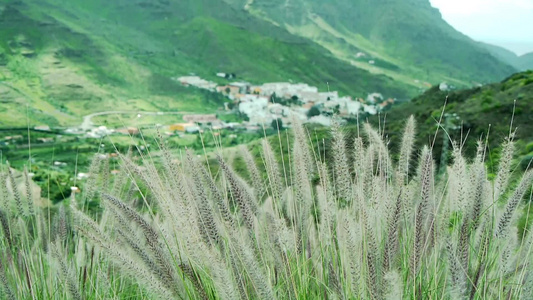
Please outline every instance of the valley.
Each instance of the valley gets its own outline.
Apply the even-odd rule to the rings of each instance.
[[[533,10],[529,1],[425,0],[0,0],[0,299],[142,299],[242,299],[444,299],[533,299],[533,53],[521,55],[476,39],[512,46],[511,36],[528,51],[526,23]],[[500,39],[483,39],[449,17],[450,11],[489,36]],[[494,28],[480,22],[486,17]]]
[[[41,169],[49,168],[62,144],[79,154],[62,154],[69,167],[58,172],[65,176],[76,167],[87,168],[90,154],[101,151],[100,144],[125,149],[129,146],[146,146],[146,135],[156,134],[156,129],[173,145],[202,151],[203,147],[195,132],[202,130],[207,137],[215,127],[228,145],[245,143],[273,133],[280,127],[289,128],[292,114],[312,127],[329,126],[336,115],[349,124],[367,120],[377,125],[386,117],[387,129],[399,128],[401,119],[423,107],[417,117],[425,123],[422,132],[429,135],[437,112],[447,96],[463,89],[483,89],[527,67],[507,54],[476,42],[456,31],[443,21],[439,13],[424,0],[395,1],[339,0],[328,3],[312,0],[279,1],[207,0],[196,1],[152,0],[116,1],[0,0],[0,123],[3,160],[8,158],[18,169],[29,163]],[[458,112],[465,122],[479,126],[480,112],[496,110],[495,103],[508,108],[510,99],[525,93],[526,100],[519,100],[519,108],[523,111],[530,91],[523,85],[524,92],[503,95],[487,92],[482,104],[468,114]],[[192,124],[183,118],[192,115],[206,116],[215,115],[215,122]],[[178,80],[185,77],[201,79],[210,84],[208,88]],[[443,83],[451,89],[441,91],[428,102],[426,96]],[[495,112],[494,121],[510,117],[507,109]],[[28,140],[35,142],[35,153],[27,146]],[[528,141],[529,133],[520,133],[519,137]],[[208,148],[214,148],[216,139],[211,138]],[[5,138],[23,136],[15,141]],[[217,76],[223,72],[232,76]]]

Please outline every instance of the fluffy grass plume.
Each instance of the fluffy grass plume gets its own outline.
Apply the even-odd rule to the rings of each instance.
[[[414,148],[415,120],[411,118],[406,121],[404,134],[397,153],[392,153],[381,133],[366,123],[363,134],[350,141],[337,123],[332,127],[330,155],[323,156],[315,153],[322,145],[313,145],[305,126],[294,120],[293,140],[288,143],[265,139],[255,149],[242,146],[236,155],[241,155],[245,166],[239,169],[219,148],[214,159],[207,160],[188,151],[176,155],[162,143],[157,153],[130,152],[119,156],[120,172],[113,180],[108,174],[111,157],[96,155],[89,171],[91,178],[83,193],[75,194],[56,206],[33,205],[31,188],[26,169],[21,175],[3,165],[0,175],[0,299],[533,299],[533,235],[529,213],[533,175],[531,169],[520,174],[512,167],[513,145],[512,136],[503,143],[502,159],[495,178],[490,180],[484,161],[485,149],[480,142],[476,158],[465,158],[456,142],[453,148],[453,161],[445,174],[437,174],[431,147]],[[99,207],[90,209],[88,203],[99,203]]]

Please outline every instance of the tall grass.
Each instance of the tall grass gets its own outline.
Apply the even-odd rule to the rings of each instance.
[[[258,154],[243,146],[240,150],[247,172],[237,172],[221,153],[216,156],[217,166],[211,166],[188,150],[176,158],[162,144],[159,153],[161,164],[154,162],[154,155],[141,155],[140,165],[131,152],[120,156],[121,172],[112,180],[109,175],[109,157],[96,155],[90,169],[91,179],[83,194],[75,194],[56,207],[34,206],[27,170],[20,176],[6,165],[0,174],[0,296],[6,299],[395,299],[533,299],[533,235],[529,219],[519,231],[517,219],[531,206],[533,171],[515,175],[512,168],[513,142],[511,137],[504,144],[504,156],[495,179],[489,181],[484,163],[485,147],[479,142],[477,157],[463,158],[460,146],[454,143],[453,162],[443,176],[437,176],[431,148],[414,149],[415,122],[411,117],[407,122],[397,161],[393,160],[381,134],[366,123],[363,134],[350,142],[339,125],[332,126],[327,160],[322,154],[324,144],[313,145],[305,128],[295,120],[289,149],[282,149],[276,154],[270,140],[262,140]],[[288,165],[279,158],[289,152]],[[100,209],[88,208],[96,199]]]

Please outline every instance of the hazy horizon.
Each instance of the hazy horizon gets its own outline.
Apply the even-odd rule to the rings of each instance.
[[[492,44],[503,47],[519,55],[533,52],[533,31],[529,29],[533,28],[533,1],[525,0],[430,0],[431,4],[435,7],[439,9],[444,19],[455,28],[475,40]]]

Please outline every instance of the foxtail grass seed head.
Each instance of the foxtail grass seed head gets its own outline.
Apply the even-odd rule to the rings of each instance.
[[[263,179],[258,167],[255,162],[254,158],[246,146],[242,145],[240,148],[241,153],[246,165],[246,167],[250,176],[256,197],[259,200],[263,198],[264,192],[264,186]]]
[[[11,286],[9,283],[6,272],[7,269],[4,260],[6,255],[2,254],[0,256],[0,295],[4,297],[8,300],[16,300],[15,295],[11,288]],[[4,249],[0,248],[2,251],[2,253],[4,253]]]
[[[30,176],[27,168],[25,165],[23,175],[24,173],[24,179],[26,191],[26,195],[28,210],[28,215],[33,216],[35,212],[34,211],[33,195]]]
[[[511,135],[505,142],[502,147],[502,151],[501,156],[499,162],[498,172],[496,178],[494,182],[494,196],[496,200],[504,193],[511,175],[511,168],[512,160],[514,152],[514,143],[513,138]]]
[[[398,164],[398,170],[399,178],[403,184],[407,183],[409,173],[410,165],[410,160],[412,155],[415,138],[415,121],[414,116],[411,115],[406,123],[402,140],[399,159]]]
[[[66,203],[33,205],[37,195],[27,169],[20,173],[11,168],[0,168],[0,299],[64,298],[71,299],[110,299],[133,298],[156,299],[531,299],[533,286],[533,234],[530,208],[533,171],[512,167],[514,143],[511,136],[504,144],[496,176],[492,178],[486,164],[486,143],[479,143],[475,158],[462,144],[453,144],[453,161],[446,169],[447,173],[436,173],[432,155],[434,148],[415,146],[415,120],[407,119],[402,138],[390,138],[398,152],[389,153],[388,138],[368,124],[364,124],[365,135],[350,139],[349,129],[334,124],[328,137],[315,146],[301,120],[293,119],[291,132],[281,142],[270,136],[256,142],[260,149],[241,147],[240,154],[220,149],[215,155],[207,153],[200,159],[192,149],[176,155],[162,143],[158,153],[118,154],[119,174],[108,177],[109,170],[116,162],[100,155],[95,156],[89,170],[90,178],[83,183],[84,197],[70,199],[70,207]],[[327,154],[320,153],[328,145]]]
[[[282,181],[281,173],[279,167],[278,162],[273,151],[269,141],[267,139],[263,139],[261,143],[263,153],[264,165],[268,181],[265,185],[270,188],[273,197],[277,202],[281,201],[284,188]]]
[[[352,183],[346,149],[346,143],[344,135],[340,126],[336,121],[331,128],[332,134],[332,141],[333,161],[333,177],[338,199],[347,203],[352,202]]]
[[[528,170],[523,176],[519,184],[516,188],[506,204],[505,209],[503,213],[500,218],[497,226],[496,235],[500,237],[505,237],[508,233],[509,226],[514,217],[515,212],[520,202],[523,198],[526,192],[531,189],[532,185],[533,177],[533,170]]]
[[[25,215],[24,211],[21,196],[14,175],[13,171],[8,162],[7,165],[7,170],[9,182],[11,189],[12,194],[15,201],[17,212],[20,215]]]

